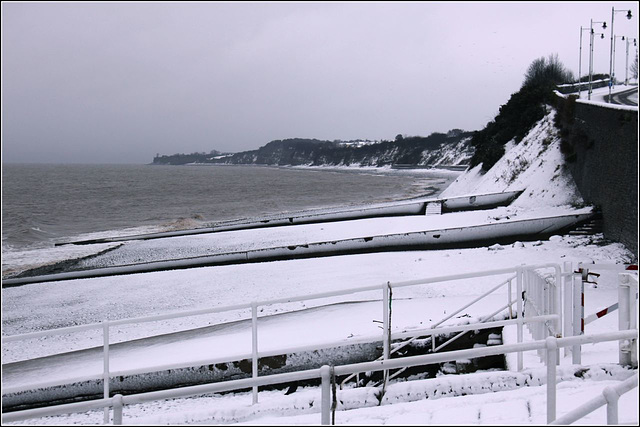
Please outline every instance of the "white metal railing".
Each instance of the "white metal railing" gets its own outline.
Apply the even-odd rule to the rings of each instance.
[[[560,281],[557,281],[558,286],[550,281],[535,270],[524,270],[522,279],[524,293],[523,297],[524,301],[524,317],[545,315],[559,312],[560,301],[559,297]],[[549,336],[561,336],[561,331],[558,324],[549,322],[543,323],[528,323],[527,326],[534,340],[542,340]],[[537,355],[542,359],[544,356],[544,350],[540,349]]]
[[[638,313],[636,295],[638,292],[638,276],[634,274],[624,273],[619,274],[618,298],[619,300],[618,323],[619,330],[638,329],[637,320]],[[632,339],[627,341],[621,341],[619,344],[619,360],[620,364],[627,365],[638,368],[638,348],[636,339]]]
[[[620,383],[614,386],[609,386],[605,388],[601,394],[592,399],[575,409],[550,423],[554,425],[569,425],[601,407],[607,405],[607,425],[618,424],[618,401],[621,396],[627,392],[638,386],[638,374],[635,375]]]
[[[621,337],[620,352],[620,360],[622,364],[635,364],[637,367],[637,324],[635,318],[636,308],[635,298],[631,298],[631,295],[635,295],[638,285],[637,275],[631,274],[620,274],[621,287],[620,296],[620,330],[624,333],[626,328],[635,331],[635,335],[627,333],[624,339]],[[556,283],[560,283],[561,279],[565,279],[565,286],[571,285],[573,280],[576,276],[575,274],[566,272],[567,268],[567,264],[565,264],[565,273],[561,273],[558,266],[554,264],[544,264],[546,265],[516,267],[511,269],[496,270],[458,275],[445,276],[427,279],[417,280],[397,283],[393,285],[386,283],[383,286],[383,304],[388,307],[389,300],[388,295],[392,287],[402,287],[428,283],[433,283],[441,281],[454,280],[508,273],[516,271],[517,286],[516,293],[517,297],[523,295],[523,290],[528,286],[536,286],[531,283],[527,283],[526,277],[531,270],[550,267],[555,269],[556,277]],[[473,330],[505,326],[511,324],[515,324],[520,332],[525,324],[545,323],[547,329],[552,325],[556,326],[560,324],[561,313],[552,314],[532,317],[519,317],[516,319],[494,322],[490,322],[477,324],[461,325],[437,329],[429,328],[422,330],[413,330],[409,332],[397,333],[392,334],[384,333],[383,341],[389,342],[393,339],[402,339],[411,338],[419,336],[432,336],[436,334],[444,334],[452,332]],[[75,406],[62,405],[50,408],[41,408],[28,411],[45,411],[43,412],[34,412],[22,411],[19,413],[13,413],[7,414],[12,417],[19,416],[25,416],[28,418],[39,416],[45,416],[37,414],[45,413],[51,415],[47,410],[61,411],[65,408],[73,408],[72,412],[87,410],[102,407],[106,408],[105,413],[108,417],[108,408],[113,406],[118,407],[118,398],[105,396],[103,400],[70,404]],[[123,324],[135,321],[151,321],[159,318],[182,317],[186,315],[202,314],[203,311],[212,312],[236,309],[239,307],[246,307],[246,305],[236,305],[236,306],[194,311],[183,313],[170,314],[145,318],[127,319],[112,322],[112,324],[118,323]],[[296,300],[308,299],[313,296],[320,297],[332,296],[348,293],[380,289],[377,285],[363,288],[318,294],[310,296],[275,300],[259,303],[252,303],[252,314],[255,313],[255,308],[259,304],[264,304],[278,302],[290,302]],[[48,332],[52,335],[56,333],[67,333],[68,329],[83,330],[89,329],[92,325],[85,325],[77,327],[60,329],[52,331],[47,331],[30,334],[25,334],[21,336],[7,337],[3,338],[3,341],[12,341],[26,336],[31,337],[35,335],[42,336],[46,336]],[[585,342],[597,342],[595,341],[584,341],[584,335],[571,338],[562,338],[558,347],[566,347],[564,348],[579,346]],[[246,386],[254,389],[254,395],[257,394],[257,388],[262,385],[275,384],[279,382],[271,382],[263,383],[254,375],[251,380],[257,381]],[[383,363],[382,367],[387,367],[387,369],[396,369],[395,365],[385,362],[391,362],[391,358],[383,361],[369,362],[364,363]],[[521,313],[526,303],[520,298],[516,298],[519,306],[518,312]],[[268,354],[254,351],[251,356],[256,360],[260,357],[264,357]],[[261,378],[269,378],[270,382],[284,373]],[[215,384],[226,384],[232,387],[237,382],[231,381]],[[505,351],[506,352],[517,352],[520,360],[523,350]],[[552,293],[557,296],[559,293],[559,288],[557,285],[556,288]],[[362,342],[370,342],[373,337],[361,339]],[[272,354],[278,354],[289,350],[280,350],[272,352]],[[549,307],[559,307],[557,299],[555,304],[549,304]],[[223,387],[217,391],[225,391],[233,389]],[[253,325],[257,325],[257,316],[252,316],[254,319]],[[184,388],[188,390],[199,390],[198,386],[193,386],[196,388]],[[105,364],[105,371],[108,372],[108,360]],[[114,422],[118,421],[117,414],[114,413]],[[410,357],[403,359],[393,359],[393,361],[411,359]],[[307,379],[301,377],[293,380],[297,381]],[[568,317],[572,317],[572,312],[566,312]],[[388,323],[385,327],[388,333],[389,326]],[[557,354],[554,357],[557,364],[558,359]],[[507,305],[510,306],[514,301],[510,301]],[[518,343],[521,343],[521,336],[519,336]],[[370,371],[376,369],[366,369],[363,371]],[[455,352],[449,352],[448,354],[458,354]],[[364,372],[362,371],[354,371],[351,373]],[[281,382],[285,382],[292,381],[287,379]],[[517,369],[522,369],[521,363]],[[121,402],[127,402],[128,397]],[[427,356],[436,356],[434,353]],[[163,392],[171,392],[171,390],[166,390]],[[439,362],[433,361],[429,363],[437,363]],[[482,357],[480,356],[468,356],[471,357]],[[545,291],[549,292],[550,287]],[[539,349],[542,347],[537,347],[534,349]],[[414,356],[414,358],[424,356]],[[235,380],[238,381],[247,381],[245,380]],[[8,392],[5,388],[4,393]],[[400,366],[401,369],[406,366]],[[149,395],[145,393],[140,395]],[[5,421],[4,415],[2,420]],[[571,272],[571,268],[567,269]],[[548,353],[546,357],[550,357]],[[109,353],[105,353],[107,357]],[[96,326],[103,326],[99,324]],[[315,346],[309,348],[315,348]]]
[[[91,375],[73,378],[73,382],[77,382],[103,379],[104,397],[109,398],[109,378],[116,376],[116,372],[110,372],[109,359],[110,348],[109,335],[110,328],[120,325],[135,324],[246,309],[251,309],[252,333],[252,349],[251,356],[247,357],[252,359],[252,378],[258,378],[258,359],[268,355],[259,351],[257,343],[258,329],[257,308],[261,306],[311,300],[378,290],[382,291],[383,334],[382,339],[385,358],[390,358],[390,329],[388,312],[389,308],[389,296],[392,289],[442,282],[507,274],[526,269],[544,268],[549,266],[560,267],[554,264],[544,264],[540,265],[516,267],[435,277],[394,283],[387,282],[382,284],[292,297],[288,297],[227,306],[210,308],[143,317],[114,320],[106,320],[101,323],[90,324],[10,336],[2,337],[2,343],[18,341],[42,337],[72,333],[89,330],[103,330],[103,371],[101,375]],[[68,380],[52,381],[20,387],[4,388],[3,393],[15,393],[45,386],[61,385],[70,382]],[[194,365],[194,361],[187,365],[183,364],[175,364],[152,367],[157,370],[172,369]],[[117,376],[137,374],[147,372],[149,368],[117,372]],[[257,389],[253,391],[253,401],[257,403]],[[210,364],[212,360],[206,360],[201,364]],[[271,354],[282,354],[282,350]],[[300,351],[304,347],[292,349]],[[104,415],[107,423],[108,413]],[[354,339],[348,343],[357,343]],[[367,337],[368,343],[372,340]],[[223,361],[219,359],[216,363]]]
[[[2,422],[13,422],[32,418],[65,414],[112,407],[114,411],[114,424],[123,424],[123,406],[165,399],[172,399],[233,390],[321,378],[321,425],[329,424],[331,403],[331,368],[327,365],[316,369],[251,378],[137,394],[125,396],[117,395],[111,398],[105,398],[87,402],[75,403],[2,414]],[[506,345],[501,345],[394,359],[337,366],[333,367],[333,375],[346,375],[361,372],[386,370],[440,363],[459,359],[472,358],[542,349],[546,349],[546,401],[547,424],[556,420],[556,368],[558,348],[580,344],[622,340],[637,340],[638,330],[629,330],[564,338],[548,337],[544,340]],[[524,323],[524,318],[505,321],[520,324]]]
[[[577,263],[575,272],[572,267],[572,263],[568,262],[564,264],[565,273],[562,274],[563,279],[564,293],[563,304],[565,316],[564,315],[563,336],[574,336],[584,334],[586,325],[593,316],[585,316],[584,304],[585,300],[585,284],[590,283],[596,283],[589,280],[590,275],[600,276],[600,274],[592,272],[595,270],[616,271],[629,277],[637,282],[637,274],[638,268],[637,264],[589,263]],[[565,356],[572,354],[572,364],[581,364],[581,347],[577,345],[571,348],[565,348]],[[609,307],[610,312],[614,311],[614,307],[618,308],[618,304]]]
[[[505,306],[501,307],[493,313],[480,319],[478,323],[483,323],[491,319],[499,313],[508,308],[509,310],[509,319],[513,318],[512,307],[515,302],[511,300],[512,290],[512,281],[517,277],[514,275],[480,295],[461,307],[430,326],[431,329],[435,329],[440,325],[476,303],[480,301],[504,286],[508,284],[507,298],[508,302]],[[469,331],[464,330],[444,343],[437,347],[433,333],[419,336],[413,336],[407,340],[392,347],[388,356],[397,352],[421,337],[432,336],[432,352],[435,353],[461,337]],[[388,379],[393,379],[403,372],[407,368],[402,368],[388,377]],[[352,378],[357,374],[352,374],[344,379],[340,385],[340,389]],[[384,355],[375,360],[381,360],[389,358]],[[438,333],[442,333],[442,329]]]

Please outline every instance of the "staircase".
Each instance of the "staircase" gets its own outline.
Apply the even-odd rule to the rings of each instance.
[[[577,224],[576,227],[569,231],[568,235],[592,235],[604,232],[603,231],[603,217],[600,208],[598,208],[594,211],[594,215],[588,220]]]

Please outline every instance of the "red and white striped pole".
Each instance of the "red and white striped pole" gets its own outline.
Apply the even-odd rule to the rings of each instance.
[[[590,323],[618,309],[620,303],[616,303],[599,311],[591,315],[585,317],[585,325]]]
[[[580,334],[583,335],[584,333],[584,327],[585,323],[584,318],[584,285],[588,280],[589,270],[587,269],[582,268],[580,269],[582,281],[581,282],[581,294],[580,315],[581,325]]]

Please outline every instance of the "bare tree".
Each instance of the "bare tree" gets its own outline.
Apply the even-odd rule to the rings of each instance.
[[[534,60],[529,66],[525,74],[523,86],[538,86],[555,85],[568,82],[573,81],[573,73],[564,66],[560,61],[557,54],[552,54],[547,58],[542,57]]]

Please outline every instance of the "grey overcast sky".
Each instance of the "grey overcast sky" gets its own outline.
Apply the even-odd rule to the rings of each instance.
[[[462,3],[382,2],[325,3],[143,2],[2,2],[2,156],[4,162],[69,163],[150,163],[154,155],[216,150],[234,152],[255,149],[272,140],[296,137],[326,139],[392,139],[398,134],[423,136],[456,128],[480,130],[521,86],[526,69],[534,59],[556,53],[561,61],[577,75],[581,26],[589,28],[590,20],[607,22],[604,39],[595,42],[594,73],[609,72],[610,26],[612,10],[633,10],[630,22],[623,12],[615,13],[614,34],[637,37],[637,2]],[[616,52],[616,76],[624,78],[626,45],[618,40]],[[588,32],[583,32],[582,71],[587,74],[589,46]],[[631,45],[630,62],[636,50]]]

